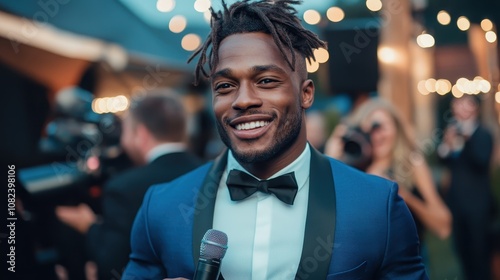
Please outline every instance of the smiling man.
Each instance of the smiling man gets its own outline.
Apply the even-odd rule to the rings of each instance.
[[[314,84],[307,76],[305,59],[313,59],[313,49],[326,46],[315,34],[303,28],[292,5],[300,1],[242,1],[227,7],[223,2],[223,11],[212,13],[212,31],[206,42],[193,56],[200,55],[196,71],[196,80],[202,75],[210,79],[213,92],[213,108],[220,137],[229,149],[214,161],[170,183],[151,187],[136,218],[132,234],[132,254],[123,279],[154,279],[182,277],[191,278],[198,260],[200,243],[204,233],[212,227],[228,234],[228,249],[221,266],[221,273],[225,279],[427,279],[418,250],[418,238],[413,220],[402,199],[397,196],[397,185],[390,181],[361,173],[333,159],[323,156],[306,142],[305,111],[312,105],[314,97]]]

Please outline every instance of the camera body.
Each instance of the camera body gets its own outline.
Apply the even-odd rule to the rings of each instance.
[[[115,170],[120,169],[123,163],[129,162],[120,147],[121,126],[120,119],[113,113],[99,114],[92,109],[93,95],[89,92],[78,87],[70,87],[61,90],[56,97],[56,104],[52,121],[46,127],[46,136],[40,140],[39,151],[44,160],[45,164],[19,170],[19,181],[33,199],[56,205],[77,203],[82,202],[88,194],[90,187],[101,184]]]
[[[360,126],[348,127],[347,131],[341,138],[344,144],[342,160],[347,164],[356,168],[362,171],[366,171],[367,167],[372,163],[373,159],[373,148],[371,140],[371,134],[381,126],[377,123],[373,123],[369,131],[364,131]]]
[[[46,164],[19,169],[19,181],[33,200],[46,201],[51,204],[58,205],[73,204],[83,202],[89,197],[89,188],[99,185],[114,173],[128,166],[123,164],[129,162],[119,145],[119,140],[121,128],[118,118],[112,114],[100,115],[97,121],[93,122],[65,117],[56,118],[48,125],[47,136],[40,141],[40,152],[47,159]]]

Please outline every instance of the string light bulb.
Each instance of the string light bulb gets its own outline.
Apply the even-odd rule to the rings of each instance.
[[[419,35],[416,40],[418,45],[423,48],[429,48],[434,46],[435,44],[435,40],[433,36],[429,34],[424,33]]]
[[[199,47],[201,43],[201,39],[198,35],[191,33],[192,34],[188,34],[183,37],[181,43],[182,48],[187,51],[193,51]]]
[[[376,12],[381,10],[382,8],[382,2],[379,0],[367,0],[366,3],[367,8],[371,11]]]
[[[497,36],[495,32],[493,31],[487,31],[485,34],[485,38],[487,42],[492,43],[493,43],[497,40]]]
[[[430,93],[426,88],[425,86],[426,80],[422,80],[418,82],[417,87],[418,91],[423,95],[425,96],[430,94]]]
[[[158,0],[156,4],[156,7],[158,11],[166,13],[172,11],[175,7],[175,1],[173,0]]]
[[[311,60],[311,64],[306,58],[306,63],[307,71],[308,73],[312,73],[316,72],[319,68],[319,62]]]
[[[327,50],[323,48],[318,48],[313,51],[314,56],[318,63],[323,63],[327,62],[329,58],[329,54]]]
[[[437,17],[438,22],[442,25],[447,25],[451,22],[451,18],[450,14],[446,11],[444,10],[442,10],[438,12]]]
[[[344,19],[345,15],[344,11],[341,8],[333,6],[328,9],[326,14],[328,19],[333,22],[339,22]]]
[[[211,1],[209,0],[196,0],[194,4],[194,9],[198,12],[203,13],[209,10],[209,9],[211,5]]]
[[[485,31],[489,31],[493,29],[493,24],[491,20],[487,19],[483,19],[480,24],[481,28]]]
[[[319,12],[311,9],[304,12],[303,17],[305,22],[311,25],[315,25],[319,23],[321,19],[321,16]]]
[[[186,27],[187,25],[187,21],[185,17],[181,15],[177,15],[173,17],[172,17],[170,21],[169,22],[169,30],[174,33],[179,33],[183,31]]]
[[[457,19],[457,24],[458,28],[462,31],[467,31],[470,27],[470,22],[467,17],[463,16],[462,16]]]

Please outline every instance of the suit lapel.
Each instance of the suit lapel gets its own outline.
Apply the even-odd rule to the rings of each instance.
[[[195,267],[196,267],[199,258],[201,241],[206,231],[212,228],[215,203],[218,187],[227,162],[227,150],[220,155],[220,156],[216,158],[212,166],[208,172],[202,185],[199,190],[194,211],[193,232],[192,248]]]
[[[336,211],[335,189],[331,166],[328,158],[319,153],[318,151],[311,147],[310,179],[307,215],[303,248],[299,268],[296,275],[296,279],[326,279],[330,264],[333,248],[335,227]]]

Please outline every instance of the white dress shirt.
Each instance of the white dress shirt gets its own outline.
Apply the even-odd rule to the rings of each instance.
[[[151,149],[146,155],[147,163],[150,163],[161,156],[171,153],[180,152],[187,150],[187,148],[186,144],[179,142],[174,142],[170,143],[166,143],[158,145]]]
[[[220,182],[214,211],[213,228],[225,232],[228,236],[228,250],[222,261],[221,272],[226,279],[294,279],[300,260],[303,244],[308,202],[310,163],[311,153],[308,143],[304,150],[296,160],[270,177],[271,179],[287,173],[294,172],[298,186],[298,191],[293,205],[285,204],[272,194],[266,194],[258,191],[249,197],[241,201],[231,201],[226,182],[229,170],[235,169],[247,172],[235,159],[229,150],[227,165]]]
[[[451,155],[457,155],[461,152],[464,147],[465,143],[472,135],[478,128],[479,124],[476,120],[470,119],[472,120],[457,121],[454,125],[457,131],[455,136],[450,146],[447,142],[443,142],[438,146],[437,151],[438,155],[443,158],[446,158]]]

